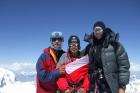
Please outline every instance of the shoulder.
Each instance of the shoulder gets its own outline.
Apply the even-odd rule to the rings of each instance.
[[[50,48],[44,48],[43,51],[45,53],[49,53]]]
[[[62,54],[66,52],[63,50],[61,50]]]
[[[61,54],[63,55],[61,56],[57,65],[58,66],[59,66],[69,61],[70,61],[70,57],[69,57],[68,53],[63,53],[65,54]]]
[[[89,51],[91,47],[91,46],[90,42],[82,51],[81,49],[80,55],[81,57],[87,55],[85,54],[89,54]]]
[[[59,62],[62,61],[60,62],[69,61],[70,57],[68,53],[67,52],[63,54],[62,54],[61,58],[60,56]]]
[[[66,53],[65,52],[64,50],[60,50],[59,52],[61,56]]]
[[[104,41],[103,46],[106,47],[110,44],[114,47],[115,45],[115,47],[118,46],[119,38],[119,33],[117,33],[113,31],[109,28],[106,28],[104,31],[105,40]]]
[[[61,58],[68,57],[69,57],[69,55],[66,51],[66,53],[63,53],[61,57]]]
[[[105,39],[110,42],[118,42],[119,40],[119,33],[117,33],[113,31],[111,30],[113,29],[107,28],[104,30]]]
[[[44,60],[42,59],[48,59],[49,57],[49,50],[50,49],[47,48],[43,49],[43,53],[40,55],[40,59]]]

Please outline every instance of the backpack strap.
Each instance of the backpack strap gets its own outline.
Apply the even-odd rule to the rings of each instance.
[[[55,64],[57,64],[58,63],[57,58],[53,49],[51,48],[49,48],[50,55],[51,55],[53,59]]]

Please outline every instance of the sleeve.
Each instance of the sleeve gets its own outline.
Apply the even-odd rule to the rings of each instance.
[[[116,52],[118,65],[119,69],[119,85],[122,86],[127,86],[125,85],[129,83],[130,74],[130,70],[129,72],[130,65],[129,61],[128,56],[123,46],[119,43],[118,42],[118,47]]]
[[[64,91],[69,88],[69,86],[65,75],[62,76],[58,79],[57,84],[60,90],[63,91]],[[60,58],[58,63],[57,66],[66,65],[68,61],[69,63],[70,59],[68,55],[66,54],[68,53],[64,53]]]
[[[60,77],[57,82],[58,88],[62,91],[66,91],[64,90],[69,89],[69,87],[68,83],[66,79],[66,77]]]
[[[86,91],[89,91],[89,82],[90,84],[89,80],[88,75],[86,75],[84,80],[82,86]]]
[[[82,51],[81,49],[80,56],[82,57],[86,55],[86,49],[85,47]]]
[[[65,63],[70,61],[70,59],[68,55],[67,57],[67,53],[64,53],[60,58],[58,63],[57,66],[57,67],[63,64],[65,64]]]
[[[36,64],[36,67],[37,75],[40,81],[43,82],[53,81],[57,79],[60,75],[59,71],[57,70],[51,71],[47,71],[47,68],[50,66],[49,63],[51,61],[49,56],[48,53],[43,53],[39,58]]]
[[[88,54],[89,54],[89,49],[91,45],[89,43],[82,51],[81,49],[80,56],[82,57]]]

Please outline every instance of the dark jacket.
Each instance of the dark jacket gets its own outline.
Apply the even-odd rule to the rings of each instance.
[[[123,46],[122,46],[118,40],[118,35],[117,35],[109,29],[106,29],[104,32],[104,38],[103,45],[101,49],[101,59],[102,65],[104,76],[112,92],[113,93],[118,93],[119,87],[125,86],[127,86],[125,85],[129,83],[130,74],[129,70],[130,66],[127,54]],[[86,36],[86,41],[90,42],[89,43],[86,47],[82,52],[82,55],[90,54],[89,55],[90,64],[92,64],[94,63],[92,59],[93,59],[94,55],[94,44],[97,42],[94,42],[93,37],[92,39],[93,35],[94,34],[90,34],[92,35]],[[92,66],[89,68],[92,69]]]

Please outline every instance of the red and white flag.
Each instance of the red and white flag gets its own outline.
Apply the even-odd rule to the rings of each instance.
[[[66,65],[66,72],[71,78],[71,80],[72,78],[74,82],[75,81],[82,76],[84,76],[88,74],[88,70],[89,58],[87,54],[86,56],[82,57],[81,58],[74,61]]]

